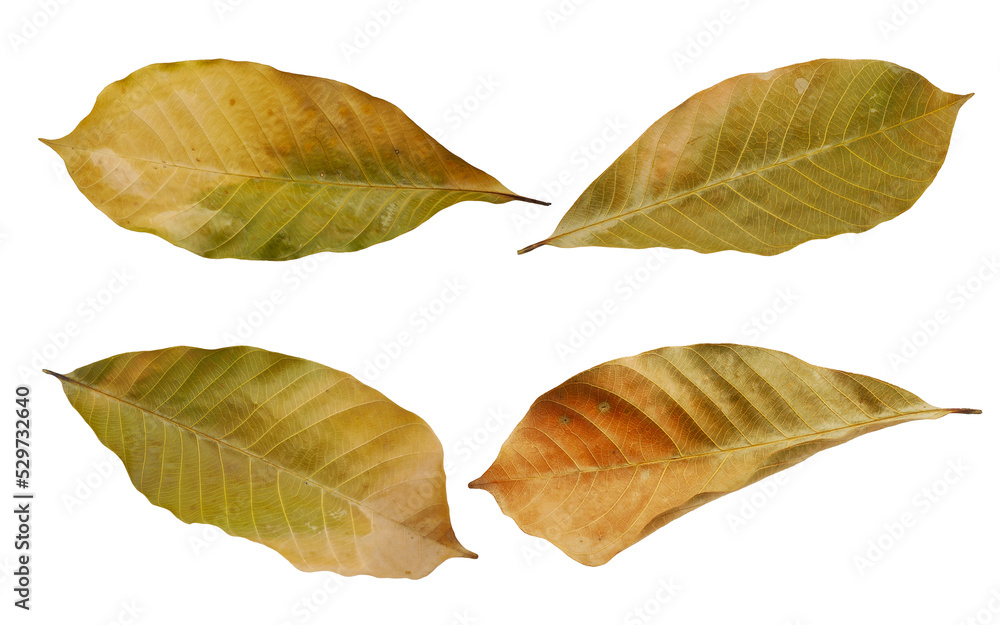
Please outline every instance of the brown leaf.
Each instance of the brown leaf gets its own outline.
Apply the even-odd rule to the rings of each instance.
[[[586,565],[599,565],[672,520],[701,505],[804,460],[815,453],[875,430],[917,419],[934,419],[953,412],[979,414],[979,410],[935,408],[903,389],[869,377],[813,366],[782,352],[740,345],[698,345],[660,349],[608,362],[577,375],[538,398],[504,444],[495,463],[469,487],[489,490],[504,511],[527,533],[547,539],[572,558]]]

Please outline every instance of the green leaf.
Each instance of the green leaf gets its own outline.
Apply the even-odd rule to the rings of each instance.
[[[477,557],[459,544],[450,525],[441,444],[427,423],[349,375],[309,361],[245,346],[212,350],[176,347],[161,350],[121,354],[58,376],[68,399],[103,443],[122,460],[134,486],[154,504],[167,509],[184,522],[214,524],[230,534],[268,545],[303,571],[329,570],[345,575],[421,578],[449,557]]]
[[[43,141],[61,155],[75,183],[89,200],[123,228],[154,234],[204,257],[273,260],[292,259],[323,251],[345,252],[362,249],[408,232],[448,206],[467,200],[501,203],[515,200],[542,203],[515,195],[493,178],[448,151],[392,104],[340,82],[283,72],[257,63],[210,60],[150,65],[103,89],[92,112],[65,138]]]
[[[739,75],[698,93],[658,120],[578,198],[549,238],[521,250],[520,254],[544,245],[560,247],[598,246],[634,248],[671,247],[706,253],[733,250],[762,255],[779,254],[809,240],[865,231],[908,210],[928,187],[944,161],[958,110],[970,97],[941,92],[919,74],[885,61],[849,60],[817,60],[758,74]]]

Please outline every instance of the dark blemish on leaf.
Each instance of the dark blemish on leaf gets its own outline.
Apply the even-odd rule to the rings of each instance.
[[[275,258],[284,256],[296,250],[298,247],[291,242],[289,234],[286,230],[280,230],[274,235],[266,245],[261,248],[260,253],[265,257]]]
[[[230,106],[234,106],[236,102],[235,99],[231,98],[229,101]]]
[[[401,152],[397,149],[394,149],[395,154],[399,155],[398,154]]]
[[[559,423],[562,424],[566,424],[570,423],[570,417],[566,415],[560,415],[558,419]]]
[[[611,407],[609,403],[607,401],[603,401],[599,403],[597,407],[600,413],[605,413],[609,411]]]

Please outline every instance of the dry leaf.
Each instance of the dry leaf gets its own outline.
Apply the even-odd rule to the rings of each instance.
[[[213,60],[150,65],[103,89],[90,113],[71,134],[57,140],[42,140],[62,157],[77,186],[95,206],[124,228],[154,234],[205,257],[274,260],[292,259],[322,251],[353,252],[409,232],[446,207],[468,200],[502,203],[514,200],[542,203],[513,194],[492,177],[455,156],[417,126],[398,107],[337,81],[282,72],[256,63]]]
[[[917,73],[887,62],[863,60],[818,60],[762,73],[737,76],[696,94],[657,121],[579,197],[549,238],[522,250],[521,254],[546,244],[561,247],[597,246],[635,248],[664,247],[689,249],[704,253],[733,250],[763,255],[779,254],[809,240],[865,231],[906,211],[928,187],[945,159],[957,112],[969,97],[942,92]]]
[[[441,444],[427,423],[349,375],[306,360],[246,347],[211,350],[177,347],[162,350],[121,354],[58,376],[68,398],[102,442],[122,460],[134,486],[154,504],[170,511],[186,523],[207,523],[275,549],[302,571],[330,570],[345,575],[421,578],[449,557],[477,557],[459,544],[450,525]]]
[[[489,490],[504,511],[527,533],[547,539],[575,560],[588,565],[599,565],[672,520],[701,505],[797,463],[819,451],[882,428],[917,419],[934,419],[950,413],[980,413],[976,410],[935,408],[903,389],[869,377],[817,367],[781,352],[739,345],[698,345],[660,349],[611,361],[577,375],[538,398],[504,444],[495,463],[469,487]]]

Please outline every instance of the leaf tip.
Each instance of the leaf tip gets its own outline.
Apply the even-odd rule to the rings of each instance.
[[[970,99],[976,94],[974,93],[970,93],[958,96],[957,103],[960,108]]]
[[[478,554],[460,546],[461,548],[460,553],[460,557],[466,558],[474,560],[478,559]]]
[[[42,373],[52,376],[62,381],[67,382],[71,380],[68,377],[62,374],[51,371],[43,368]]]
[[[548,202],[522,196],[517,196],[517,200],[524,202],[544,206],[550,206],[552,202]]]

